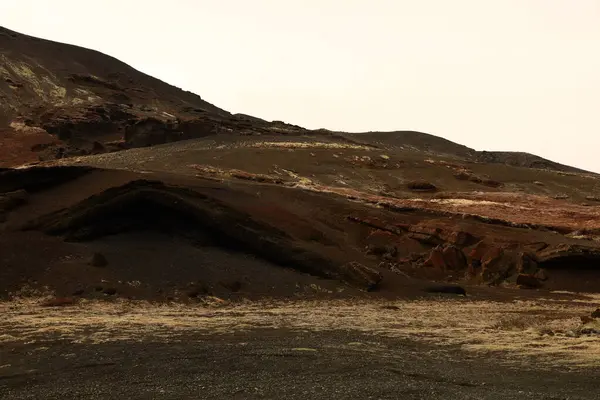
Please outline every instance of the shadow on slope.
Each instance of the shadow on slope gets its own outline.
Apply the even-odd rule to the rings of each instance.
[[[287,233],[261,222],[254,220],[251,215],[233,208],[216,199],[187,188],[166,185],[160,181],[138,180],[121,186],[112,188],[68,208],[45,215],[26,224],[24,230],[40,230],[48,234],[64,236],[67,241],[84,242],[122,233],[141,231],[157,231],[172,237],[181,237],[199,245],[211,245],[232,251],[251,254],[277,265],[293,268],[301,272],[324,278],[337,279],[367,289],[372,289],[381,279],[377,272],[366,267],[343,264],[342,257],[325,257],[313,250],[309,250]]]

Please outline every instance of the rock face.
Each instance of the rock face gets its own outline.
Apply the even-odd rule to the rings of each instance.
[[[502,248],[492,248],[482,257],[482,266],[481,277],[484,282],[491,285],[495,285],[499,284],[510,276],[513,275],[516,269],[516,256],[514,253],[507,251]]]
[[[478,241],[476,237],[470,233],[462,230],[454,230],[444,229],[426,224],[428,225],[415,225],[409,227],[409,237],[425,244],[435,245],[446,244],[451,244],[460,247],[470,246]]]
[[[446,246],[439,246],[430,251],[429,258],[425,261],[424,265],[430,267],[443,271],[463,271],[467,269],[467,258],[461,249],[452,245],[448,245]]]

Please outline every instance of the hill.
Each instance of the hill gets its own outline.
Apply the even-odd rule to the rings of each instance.
[[[307,129],[280,121],[270,122],[244,114],[233,115],[196,96],[148,76],[110,57],[91,50],[38,39],[4,29],[0,31],[0,255],[0,297],[47,289],[59,295],[107,298],[116,295],[151,299],[191,301],[210,295],[232,298],[271,296],[420,296],[430,280],[495,287],[600,291],[600,206],[599,176],[523,153],[480,152],[436,136],[414,131],[350,133]]]
[[[334,135],[377,145],[392,146],[486,162],[573,172],[582,171],[523,153],[497,152],[479,152],[436,136],[414,131],[351,133],[332,132],[327,130],[311,131],[279,121],[270,122],[244,114],[232,114],[209,103],[196,94],[182,90],[138,71],[114,58],[93,50],[32,37],[0,27],[0,143],[5,150],[0,155],[0,167],[58,158],[101,153],[201,137],[222,133],[240,135],[267,134],[289,134]]]

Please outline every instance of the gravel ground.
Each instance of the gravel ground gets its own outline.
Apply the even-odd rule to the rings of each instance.
[[[494,359],[471,358],[457,349],[441,349],[403,340],[375,338],[354,332],[302,333],[279,330],[257,330],[241,335],[211,336],[188,335],[179,343],[122,341],[96,345],[49,342],[43,352],[32,345],[3,346],[0,352],[2,364],[11,366],[0,368],[0,399],[100,399],[125,397],[132,399],[429,399],[597,399],[600,394],[597,384],[597,370],[587,370],[568,373],[560,370],[540,371],[532,367],[511,368],[495,366]]]
[[[600,393],[597,383],[600,367],[592,353],[597,352],[598,339],[593,337],[570,337],[560,333],[572,319],[568,317],[591,307],[592,297],[584,302],[542,299],[538,301],[499,303],[484,301],[451,300],[396,302],[393,306],[375,302],[326,302],[258,303],[219,306],[153,305],[133,302],[111,303],[93,302],[65,308],[41,308],[34,303],[0,303],[3,319],[0,323],[0,399],[100,399],[125,397],[132,399],[535,399],[599,399]],[[542,335],[534,331],[540,329],[556,328],[556,334]]]

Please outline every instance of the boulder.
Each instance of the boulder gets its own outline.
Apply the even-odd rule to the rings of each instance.
[[[598,308],[593,312],[591,313],[591,317],[594,318],[600,318],[600,308]]]
[[[534,289],[540,288],[542,285],[541,281],[537,279],[534,275],[530,274],[519,274],[517,277],[516,284],[523,288]]]
[[[88,265],[95,267],[104,267],[108,265],[108,262],[106,258],[103,254],[95,252],[90,258],[88,262]]]
[[[382,280],[382,276],[380,272],[372,268],[366,266],[355,261],[353,261],[346,264],[341,267],[342,277],[347,283],[369,291],[375,290]]]

